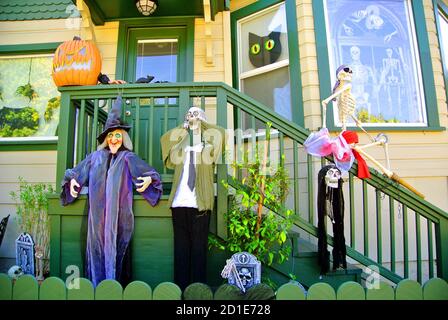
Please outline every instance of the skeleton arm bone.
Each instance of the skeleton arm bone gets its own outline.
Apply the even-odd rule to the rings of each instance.
[[[327,98],[321,102],[322,106],[322,117],[323,121],[322,127],[325,128],[326,126],[326,109],[329,102],[334,99],[338,97],[345,91],[351,89],[351,84],[346,84],[341,88],[337,90],[331,95]]]

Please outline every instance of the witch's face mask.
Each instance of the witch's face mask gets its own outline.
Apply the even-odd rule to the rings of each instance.
[[[110,151],[112,154],[116,154],[123,142],[123,135],[122,130],[118,129],[108,133],[106,138]]]

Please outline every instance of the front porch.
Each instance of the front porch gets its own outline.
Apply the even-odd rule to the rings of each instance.
[[[266,122],[272,123],[268,152],[271,162],[282,161],[280,156],[285,155],[285,164],[290,176],[290,193],[284,205],[297,215],[294,232],[289,235],[295,249],[287,263],[269,268],[270,277],[280,285],[292,275],[307,288],[320,281],[315,248],[317,233],[316,197],[317,193],[316,173],[329,159],[318,162],[305,152],[303,144],[309,132],[251,98],[222,83],[169,83],[165,84],[136,84],[84,87],[61,87],[61,113],[58,150],[57,181],[61,181],[65,170],[72,167],[96,148],[96,137],[106,119],[106,111],[119,92],[123,94],[123,118],[134,127],[130,132],[137,154],[160,172],[164,183],[164,197],[159,205],[152,209],[139,195],[134,195],[135,230],[132,247],[134,280],[142,280],[153,286],[172,278],[172,228],[170,212],[166,205],[166,196],[170,190],[171,173],[164,168],[161,161],[159,139],[161,134],[179,124],[189,106],[195,105],[205,109],[209,121],[228,129],[226,160],[218,165],[216,181],[226,181],[234,188],[241,187],[242,172],[233,172],[230,163],[241,159],[243,150],[254,152],[257,144],[264,144],[266,137]],[[355,165],[344,188],[346,207],[345,220],[347,255],[355,264],[377,268],[382,278],[394,284],[411,277],[410,266],[415,263],[417,271],[414,280],[423,283],[433,277],[448,278],[448,215],[370,168],[372,179],[357,180]],[[85,240],[86,196],[82,196],[75,205],[60,207],[58,195],[50,196],[51,236],[51,275],[66,278],[65,267],[76,264],[82,271],[83,244]],[[226,238],[227,226],[224,217],[228,207],[228,193],[221,183],[216,183],[216,207],[212,219],[210,232],[222,238]],[[228,255],[222,252],[212,252],[209,261],[209,285],[216,286],[223,282],[219,275]],[[322,280],[337,288],[342,282],[350,280],[361,282],[360,272],[331,273]],[[334,243],[329,230],[329,246]],[[403,271],[397,267],[403,263]]]

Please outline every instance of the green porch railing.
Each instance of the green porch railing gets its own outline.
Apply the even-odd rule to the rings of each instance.
[[[159,139],[162,134],[180,123],[186,110],[193,104],[205,109],[210,121],[228,129],[228,149],[226,155],[227,163],[241,159],[243,152],[255,152],[257,144],[264,143],[267,130],[271,130],[271,139],[268,145],[271,165],[281,160],[281,155],[286,154],[285,165],[290,174],[291,190],[285,205],[297,214],[296,226],[302,231],[301,236],[315,243],[317,235],[316,207],[317,191],[316,181],[317,173],[327,160],[319,161],[306,154],[303,144],[309,134],[307,130],[287,120],[257,101],[222,83],[172,83],[144,85],[133,84],[123,85],[72,87],[59,88],[62,95],[58,151],[57,180],[61,181],[65,170],[80,161],[97,146],[96,137],[101,130],[107,115],[107,110],[118,93],[122,92],[124,104],[123,117],[134,126],[131,133],[136,153],[162,173],[163,181],[170,181],[171,173],[164,168],[161,160]],[[361,181],[354,177],[358,165],[354,164],[344,190],[346,205],[345,225],[347,244],[347,255],[363,266],[376,266],[382,276],[395,283],[410,277],[422,283],[428,278],[439,277],[448,280],[448,214],[382,175],[375,170],[370,169],[373,178]],[[224,218],[228,202],[227,190],[218,182],[217,187],[217,236],[226,237],[227,228]],[[217,168],[217,181],[227,180],[233,187],[238,187],[237,181],[241,178],[241,172],[233,172],[224,160]],[[333,239],[329,229],[328,244],[333,245]],[[267,122],[273,123],[270,129],[265,128]]]

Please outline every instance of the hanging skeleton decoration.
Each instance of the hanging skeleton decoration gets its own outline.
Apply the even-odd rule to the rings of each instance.
[[[399,183],[424,199],[424,195],[418,191],[395,173],[390,170],[390,165],[388,149],[388,138],[385,134],[381,133],[374,138],[362,127],[361,123],[355,116],[355,99],[351,92],[351,81],[353,72],[351,68],[342,64],[336,71],[337,81],[333,89],[333,93],[329,97],[322,101],[322,127],[320,131],[312,133],[304,143],[307,152],[311,155],[320,157],[332,154],[337,167],[344,172],[349,170],[353,162],[353,156],[358,160],[358,177],[362,179],[371,177],[369,171],[365,158],[372,162],[378,168],[389,178]],[[333,100],[337,102],[339,117],[342,124],[342,133],[336,138],[331,138],[326,127],[326,110],[328,103]],[[347,117],[351,117],[359,128],[368,136],[371,142],[361,146],[358,145],[358,136],[356,132],[346,130]],[[387,168],[381,164],[364,150],[373,146],[383,146],[387,165]],[[346,150],[351,148],[351,152]]]
[[[342,187],[343,183],[340,172],[335,165],[327,165],[320,170],[318,176],[318,260],[321,270],[321,275],[326,274],[329,270],[330,266],[329,252],[327,248],[327,233],[325,223],[326,216],[330,217],[332,224],[334,241],[332,254],[333,260],[333,271],[341,267],[345,270],[347,266],[346,259],[346,252],[344,232],[344,203]]]

